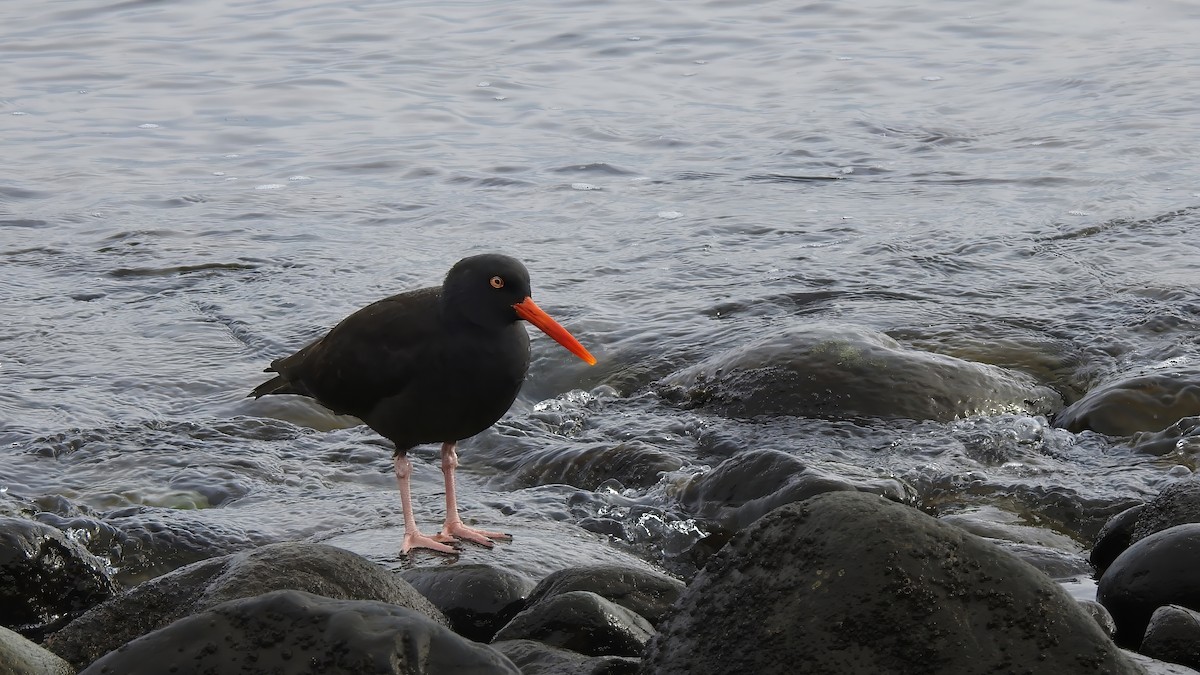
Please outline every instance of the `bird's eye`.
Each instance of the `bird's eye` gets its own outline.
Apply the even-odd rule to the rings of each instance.
[[[496,289],[504,288],[505,283],[504,279],[499,276],[492,276],[489,282],[492,287]]]

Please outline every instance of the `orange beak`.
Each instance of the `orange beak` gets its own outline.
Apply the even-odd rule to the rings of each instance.
[[[531,323],[565,348],[586,362],[590,365],[595,365],[597,361],[570,333],[536,305],[531,297],[527,297],[522,301],[513,305],[518,317]]]

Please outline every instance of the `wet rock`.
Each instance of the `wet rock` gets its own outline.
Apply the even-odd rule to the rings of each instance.
[[[496,633],[526,606],[526,600],[536,584],[526,576],[484,564],[460,564],[446,567],[432,567],[407,570],[400,575],[430,601],[445,615],[455,632],[469,639],[488,643]]]
[[[1183,524],[1151,535],[1133,544],[1113,561],[1098,582],[1097,599],[1110,611],[1118,627],[1116,639],[1119,644],[1136,647],[1140,643],[1153,612],[1160,607],[1172,604],[1200,610],[1200,577],[1195,573],[1200,567],[1200,524]]]
[[[741,530],[772,510],[784,504],[803,500],[821,493],[838,490],[853,491],[856,487],[845,479],[813,469],[797,458],[784,452],[772,450],[752,450],[728,459],[706,473],[695,476],[681,490],[678,497],[681,506],[689,512],[703,518],[717,522],[731,532]]]
[[[903,418],[946,421],[976,415],[1010,413],[1048,415],[1062,407],[1058,394],[1023,374],[994,366],[906,348],[888,336],[857,327],[808,326],[775,333],[766,338],[723,353],[664,379],[660,387],[663,397],[689,407],[700,406],[715,409],[731,416],[790,415],[839,419],[859,417]]]
[[[1006,551],[1023,560],[1052,578],[1057,579],[1092,573],[1092,567],[1083,555],[1083,548],[1071,538],[1044,528],[1022,524],[1019,515],[994,507],[989,506],[975,508],[959,513],[944,515],[940,519],[986,539]]]
[[[685,588],[684,583],[670,576],[649,570],[615,565],[596,565],[568,569],[553,573],[540,581],[529,597],[528,602],[532,605],[571,591],[590,591],[635,613],[656,625],[666,614]]]
[[[14,517],[0,517],[0,625],[9,627],[34,640],[40,640],[47,633],[57,629],[91,607],[112,596],[118,590],[101,561],[58,529],[36,522]]]
[[[1183,665],[1193,668],[1200,668],[1200,613],[1177,605],[1168,605],[1157,609],[1152,615],[1140,648],[1141,653],[1159,660]]]
[[[1055,425],[1077,433],[1085,429],[1113,436],[1127,436],[1140,432],[1156,432],[1167,428],[1186,417],[1200,416],[1200,370],[1185,369],[1173,372],[1162,372],[1132,377],[1104,385],[1094,389],[1059,414],[1054,421]]]
[[[1125,510],[1110,518],[1101,529],[1098,534],[1090,555],[1090,561],[1095,568],[1097,577],[1101,576],[1112,562],[1130,545],[1134,529],[1145,505],[1138,505]]]
[[[92,609],[46,640],[47,647],[77,667],[83,667],[111,650],[184,617],[236,598],[250,597],[280,589],[301,590],[336,599],[381,601],[410,608],[445,626],[446,620],[433,605],[399,577],[355,554],[331,546],[295,542],[269,545],[258,549],[195,563],[143,584]]]
[[[1051,673],[1140,673],[1065,590],[1038,571],[987,542],[908,507],[859,492],[835,492],[778,508],[732,539],[692,582],[645,652],[643,672],[666,675],[888,672],[926,675],[1037,671]]]
[[[1094,619],[1108,637],[1113,638],[1116,633],[1116,625],[1114,620],[1111,615],[1103,605],[1096,601],[1092,600],[1080,601],[1081,607]]]
[[[505,656],[485,645],[465,639],[420,612],[383,602],[356,600],[336,600],[300,591],[283,590],[222,603],[148,634],[103,657],[82,671],[80,675],[159,675],[170,672],[211,673],[319,673],[326,675],[390,674],[455,675],[460,673],[521,674]]]
[[[64,660],[24,637],[4,627],[0,627],[0,675],[75,675],[76,670]]]
[[[637,488],[647,488],[657,483],[661,473],[678,470],[683,462],[677,457],[637,441],[630,441],[614,445],[603,445],[584,448],[554,448],[551,452],[530,453],[524,456],[511,471],[517,485],[532,486],[559,483],[591,490],[608,480],[615,479],[625,486]]]
[[[595,657],[586,656],[573,651],[553,647],[531,640],[506,640],[493,643],[492,647],[506,656],[520,669],[523,675],[637,675],[641,660],[631,657],[603,656]]]
[[[1200,523],[1200,480],[1193,478],[1169,483],[1140,511],[1131,535],[1130,544],[1134,543],[1150,535],[1180,524],[1193,523]]]
[[[571,591],[550,597],[531,606],[519,614],[496,634],[495,641],[526,639],[592,656],[612,655],[619,656],[639,656],[655,629],[645,618],[598,595],[587,591]]]
[[[1200,416],[1193,416],[1184,418],[1166,428],[1159,431],[1135,433],[1130,441],[1131,447],[1141,453],[1156,456],[1161,456],[1177,452],[1189,455],[1200,454]]]
[[[1181,665],[1162,661],[1134,652],[1125,651],[1125,655],[1143,669],[1146,675],[1200,675],[1200,671]]]

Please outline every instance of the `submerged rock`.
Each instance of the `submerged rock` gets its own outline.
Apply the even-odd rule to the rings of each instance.
[[[146,635],[97,660],[79,675],[158,675],[171,672],[204,673],[321,673],[325,675],[394,674],[399,675],[522,674],[505,656],[487,646],[463,638],[420,612],[379,601],[336,600],[299,591],[284,590],[222,603]]]
[[[46,646],[77,667],[83,667],[111,650],[184,617],[236,598],[251,597],[278,589],[301,590],[336,599],[375,600],[410,608],[442,625],[448,622],[433,605],[399,577],[351,552],[325,545],[294,542],[269,545],[255,550],[194,563],[141,585],[92,609],[47,639]]]
[[[0,517],[0,625],[10,627],[32,639],[39,640],[47,633],[57,629],[88,609],[110,597],[118,590],[103,562],[59,530],[41,523],[13,517]]]
[[[1200,567],[1200,523],[1178,525],[1151,535],[1133,544],[1113,561],[1098,582],[1097,598],[1111,613],[1117,625],[1117,642],[1135,648],[1141,641],[1153,612],[1160,607],[1172,604],[1200,610],[1200,576],[1195,573]]]
[[[708,472],[694,476],[680,489],[678,499],[687,512],[717,522],[729,531],[741,530],[772,510],[785,504],[803,500],[821,493],[840,490],[851,491],[857,489],[849,480],[812,468],[794,456],[778,450],[750,450],[724,461]]]
[[[631,657],[603,656],[596,657],[583,655],[573,651],[550,646],[537,641],[521,639],[495,642],[491,646],[509,658],[521,671],[522,675],[637,675],[641,660]]]
[[[1200,415],[1200,370],[1182,370],[1174,372],[1161,372],[1133,377],[1106,384],[1091,391],[1059,414],[1054,421],[1055,425],[1077,433],[1085,429],[1113,436],[1127,436],[1140,432],[1156,432],[1166,429],[1184,418]]]
[[[834,418],[872,417],[946,421],[969,416],[1008,413],[1048,415],[1062,407],[1060,395],[1026,375],[987,364],[970,362],[949,356],[906,348],[886,335],[856,327],[806,327],[780,331],[768,337],[718,355],[662,380],[663,397],[690,406],[713,408],[735,417],[754,417],[762,415],[786,415]]]
[[[888,672],[917,675],[1028,672],[1068,674],[1139,673],[1090,616],[1060,586],[1030,566],[981,539],[910,508],[859,492],[834,492],[776,509],[733,538],[692,582],[646,651],[643,672],[668,675]]]

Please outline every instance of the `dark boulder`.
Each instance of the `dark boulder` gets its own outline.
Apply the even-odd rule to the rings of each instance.
[[[645,653],[643,671],[657,675],[852,673],[882,672],[919,675],[1038,672],[1059,674],[1140,673],[1103,632],[1090,615],[1057,584],[1036,569],[979,538],[908,507],[859,492],[832,492],[775,510],[732,539],[693,580]]]
[[[1095,543],[1090,554],[1090,562],[1094,566],[1096,577],[1101,576],[1112,562],[1130,545],[1134,529],[1145,505],[1136,505],[1113,516],[1106,522],[1097,535]]]
[[[519,614],[496,634],[495,641],[527,639],[593,656],[611,655],[620,656],[639,656],[653,633],[654,627],[641,616],[594,593],[586,591],[571,591],[550,597],[531,606]]]
[[[1131,535],[1130,544],[1134,543],[1146,537],[1174,526],[1189,523],[1200,523],[1200,480],[1192,478],[1167,484],[1158,495],[1148,502],[1139,514]]]
[[[411,675],[521,674],[505,656],[489,647],[463,638],[421,613],[395,605],[373,601],[336,600],[299,591],[284,590],[222,603],[130,642],[96,661],[79,675],[160,675],[164,673],[247,673],[357,675],[361,673]]]
[[[497,631],[501,628],[526,606],[526,600],[536,584],[524,575],[484,564],[459,564],[450,566],[420,568],[403,571],[401,576],[440,610],[450,622],[450,627],[458,634],[475,641],[489,642]]]
[[[684,583],[670,576],[644,569],[615,565],[597,565],[570,568],[550,574],[540,581],[529,596],[528,603],[532,605],[564,593],[574,591],[589,591],[636,613],[652,624],[657,624],[669,610],[685,588]]]
[[[1153,658],[1194,668],[1200,668],[1200,612],[1174,605],[1157,608],[1151,617],[1139,651],[1144,654]]]
[[[35,641],[40,641],[44,635],[60,627],[88,609],[110,597],[118,590],[103,562],[57,529],[41,523],[13,517],[0,517],[0,626],[9,627]]]
[[[446,620],[432,604],[396,575],[349,551],[325,545],[301,543],[282,543],[191,564],[143,584],[92,609],[46,640],[47,647],[77,667],[83,667],[111,650],[184,617],[236,598],[251,597],[279,589],[301,590],[335,599],[375,600],[410,608],[445,626]]]
[[[1116,639],[1119,644],[1134,647],[1140,644],[1152,614],[1160,607],[1172,604],[1200,610],[1200,539],[1200,524],[1193,523],[1175,526],[1148,536],[1132,545],[1113,561],[1099,581],[1097,598],[1111,613],[1117,625]]]

